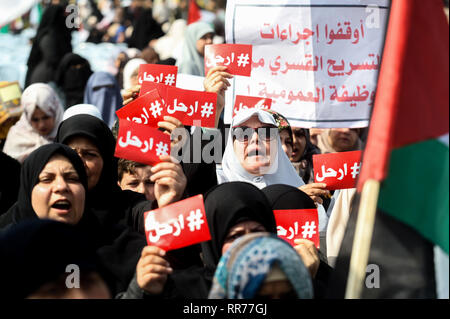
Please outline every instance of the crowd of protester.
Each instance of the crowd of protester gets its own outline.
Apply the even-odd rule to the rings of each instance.
[[[1,151],[0,214],[0,292],[6,298],[306,298],[326,298],[329,281],[351,207],[354,190],[328,191],[325,184],[314,181],[312,155],[363,149],[367,128],[310,129],[292,126],[282,114],[254,109],[243,110],[233,118],[220,161],[196,163],[187,159],[177,163],[171,156],[161,156],[161,162],[153,167],[114,156],[117,134],[116,111],[137,98],[140,88],[137,77],[139,66],[146,63],[176,65],[180,73],[201,76],[205,75],[203,55],[205,45],[224,42],[224,1],[197,1],[209,14],[201,21],[188,24],[188,0],[78,1],[80,25],[76,31],[67,28],[65,8],[71,1],[42,1],[43,14],[30,50],[26,80],[21,100],[23,111],[19,120],[10,129]],[[144,212],[163,207],[198,194],[203,194],[211,240],[169,252],[146,243]],[[278,237],[273,210],[318,208],[319,213],[320,249],[307,239],[299,239],[293,247]],[[71,32],[82,32],[87,42],[125,43],[127,48],[117,53],[113,70],[93,72],[88,59],[72,52]],[[233,76],[223,67],[214,67],[205,76],[204,90],[218,94],[215,130],[224,132],[223,113],[226,91]],[[192,140],[197,129],[206,134],[206,129],[186,127],[176,118],[166,117],[158,125],[167,135],[181,128]],[[67,267],[71,264],[79,265],[81,272],[81,290],[67,288]],[[172,138],[173,147],[182,142]],[[21,32],[12,25],[11,32]],[[202,140],[202,147],[210,140]]]

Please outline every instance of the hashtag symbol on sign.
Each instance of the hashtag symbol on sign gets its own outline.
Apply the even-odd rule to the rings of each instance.
[[[173,85],[175,81],[175,74],[168,74],[165,78],[165,85]]]
[[[200,209],[198,209],[194,212],[195,211],[191,211],[189,216],[185,219],[190,223],[187,224],[191,232],[196,230],[200,230],[201,228],[201,226],[204,222]]]
[[[156,118],[161,115],[162,110],[163,110],[160,103],[158,101],[154,101],[156,102],[151,103],[150,110],[154,118]]]
[[[209,118],[209,116],[213,114],[213,103],[205,103],[205,104],[201,106],[201,117],[205,117]]]
[[[239,68],[240,66],[245,67],[248,63],[249,65],[249,58],[248,54],[245,54],[245,56],[242,52],[238,57],[238,64]]]
[[[361,165],[355,162],[353,166],[351,168],[351,174],[353,179],[357,178],[356,177],[360,172],[360,167]]]
[[[156,144],[156,155],[159,156],[164,155],[168,155],[168,148],[167,144],[166,144],[162,142],[158,142],[160,143]]]
[[[306,222],[304,226],[301,227],[303,230],[302,234],[303,238],[312,238],[313,235],[316,234],[315,228],[316,228],[315,222],[313,221],[312,221],[310,226],[309,222]]]

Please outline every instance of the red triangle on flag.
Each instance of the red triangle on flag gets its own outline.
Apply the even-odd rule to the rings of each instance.
[[[442,0],[396,0],[392,2],[377,88],[374,107],[370,123],[367,144],[364,152],[362,169],[358,182],[359,191],[367,179],[384,180],[388,171],[390,154],[393,149],[445,135],[449,130],[449,26],[443,8]]]
[[[188,25],[195,22],[199,21],[201,17],[201,14],[200,9],[198,5],[195,0],[190,0],[189,2],[188,19],[187,23]]]

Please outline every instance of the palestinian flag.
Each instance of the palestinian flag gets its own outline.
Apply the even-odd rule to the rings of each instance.
[[[187,23],[188,25],[195,22],[199,21],[201,18],[201,12],[200,8],[195,0],[190,0],[189,3],[188,14],[188,18]]]
[[[437,298],[436,290],[443,282],[434,278],[443,269],[434,267],[436,259],[446,258],[446,283],[448,299],[449,207],[449,23],[444,13],[443,0],[392,0],[375,102],[370,124],[367,143],[363,156],[363,164],[358,185],[358,192],[367,180],[373,179],[381,182],[368,264],[379,268],[378,288],[366,282],[361,298]],[[336,275],[330,297],[344,297],[357,214],[354,210],[350,218],[336,265]]]

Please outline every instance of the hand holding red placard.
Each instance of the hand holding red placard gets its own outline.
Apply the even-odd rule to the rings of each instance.
[[[215,127],[216,106],[217,100],[217,94],[209,92],[187,90],[156,83],[152,85],[165,86],[164,90],[167,90],[166,101],[164,101],[156,89],[153,89],[122,108],[116,112],[119,118],[126,119],[139,123],[156,126],[158,121],[163,121],[163,116],[171,116],[181,121],[183,125],[209,127]]]
[[[198,195],[155,210],[144,213],[146,238],[149,245],[157,246],[167,251],[184,247],[206,241],[211,239],[209,228],[206,218],[203,199],[203,195]]]
[[[274,210],[274,214],[277,226],[277,235],[291,244],[293,246],[297,246],[294,242],[295,239],[307,239],[312,241],[318,249],[320,245],[318,217],[318,213],[317,209],[299,209],[295,210]]]
[[[268,98],[255,97],[251,96],[236,95],[235,103],[233,109],[232,117],[234,117],[240,110],[245,109],[255,108],[260,109],[271,109],[272,99]]]
[[[217,94],[215,93],[189,90],[186,90],[174,87],[168,87],[166,105],[167,107],[165,115],[170,115],[180,120],[183,125],[207,127],[215,128],[215,124]]]
[[[139,67],[138,79],[138,83],[142,85],[145,82],[149,82],[162,83],[166,85],[172,86],[176,86],[176,80],[178,71],[178,67],[169,65],[153,64],[141,64]]]
[[[356,187],[356,181],[360,171],[362,151],[350,151],[348,152],[343,152],[323,154],[313,155],[314,178],[315,182],[326,183],[327,185],[326,189],[330,190],[352,188]]]
[[[119,119],[119,129],[115,152],[115,157],[127,159],[141,163],[153,165],[162,161],[158,158],[161,156],[170,154],[170,136],[162,132],[155,128],[140,124],[135,123],[127,120]]]
[[[163,101],[156,90],[152,90],[146,94],[137,98],[117,111],[116,112],[117,118],[135,122],[135,123],[147,125],[154,127],[157,127],[157,123],[163,120],[165,106]]]
[[[226,66],[228,73],[236,75],[249,76],[251,75],[252,61],[252,45],[240,44],[218,44],[214,45],[205,45],[205,76],[211,68],[217,66]]]

